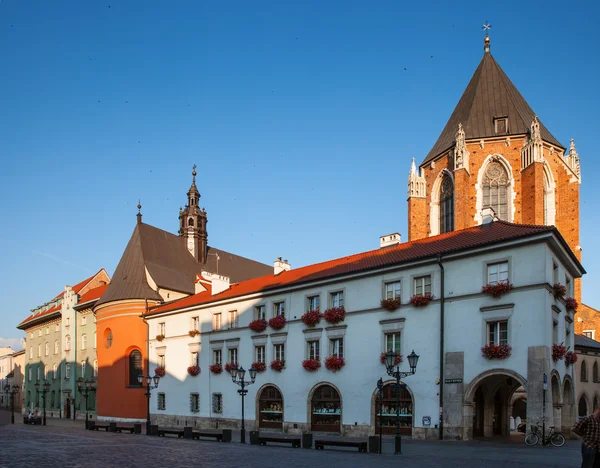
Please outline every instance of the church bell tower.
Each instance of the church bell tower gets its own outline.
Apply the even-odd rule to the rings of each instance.
[[[184,209],[180,209],[179,217],[180,223],[179,235],[182,239],[191,255],[200,263],[205,263],[207,255],[207,214],[204,208],[200,209],[199,205],[200,195],[196,185],[196,165],[194,165],[192,174],[193,178],[191,186],[187,193],[188,201]]]

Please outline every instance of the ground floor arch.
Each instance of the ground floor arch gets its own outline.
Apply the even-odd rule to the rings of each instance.
[[[580,417],[584,417],[588,415],[588,411],[589,405],[587,400],[587,396],[584,394],[582,394],[579,399],[578,404],[578,416]]]
[[[342,425],[342,403],[341,394],[337,388],[331,384],[327,383],[322,383],[315,386],[309,394],[309,416],[311,431],[318,432],[324,432],[341,433]]]
[[[282,393],[278,387],[272,384],[265,384],[257,393],[257,398],[258,424],[259,428],[272,429],[282,429],[284,420],[284,405]]]
[[[573,427],[576,421],[576,409],[572,378],[567,375],[564,380],[563,387],[563,401],[561,423],[561,431],[566,435],[570,435]]]
[[[400,424],[400,434],[410,436],[412,435],[414,424],[414,401],[412,393],[406,384],[402,383],[398,389],[395,381],[389,381],[384,383],[381,401],[379,398],[379,393],[376,389],[372,399],[372,413],[373,417],[371,419],[374,423],[375,433],[379,433],[380,425],[382,434],[396,434],[397,412],[398,409]]]
[[[563,406],[560,379],[557,372],[553,371],[551,375],[551,382],[552,408],[553,424],[558,428],[562,428],[562,408]]]

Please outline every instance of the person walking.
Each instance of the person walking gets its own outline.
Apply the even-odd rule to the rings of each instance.
[[[597,468],[600,464],[600,406],[595,408],[593,414],[582,419],[574,426],[573,431],[576,434],[582,437],[582,444],[581,448],[582,456],[582,461],[581,468]]]

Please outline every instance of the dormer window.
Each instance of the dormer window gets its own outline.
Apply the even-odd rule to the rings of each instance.
[[[495,134],[507,134],[508,132],[508,118],[505,116],[501,117],[495,117],[494,120],[494,124]]]

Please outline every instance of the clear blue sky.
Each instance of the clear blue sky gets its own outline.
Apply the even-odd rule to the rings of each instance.
[[[482,22],[491,21],[491,52],[548,128],[565,145],[574,137],[582,162],[581,210],[583,259],[588,274],[584,282],[584,303],[600,307],[600,289],[592,286],[598,282],[600,262],[595,236],[600,198],[593,178],[598,176],[599,93],[600,57],[597,25],[598,7],[576,2],[538,2],[262,1],[50,1],[0,0],[0,188],[0,282],[4,291],[0,312],[0,338],[21,338],[15,327],[34,308],[102,267],[112,274],[134,227],[137,200],[141,197],[145,222],[176,233],[178,210],[185,202],[192,164],[198,164],[198,184],[209,218],[209,244],[268,263],[282,255],[295,267],[378,247],[378,235],[399,231],[406,240],[406,180],[412,156],[420,162],[433,145],[483,55]]]

